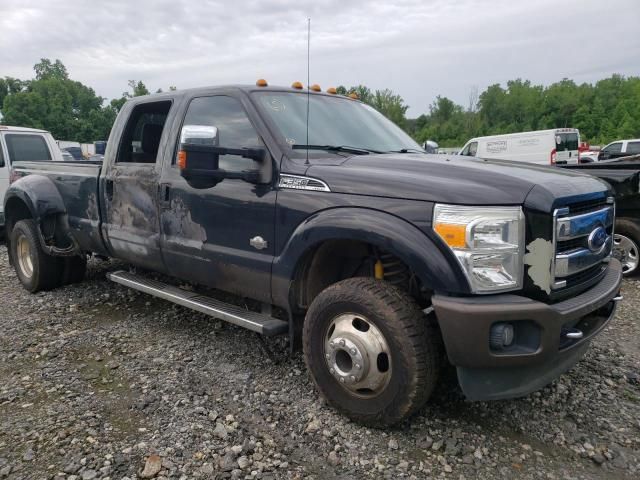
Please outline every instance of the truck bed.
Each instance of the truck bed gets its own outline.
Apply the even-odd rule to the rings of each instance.
[[[640,211],[640,154],[613,160],[575,165],[564,165],[560,167],[584,172],[602,179],[609,183],[615,192],[617,211],[618,216],[628,215]]]
[[[14,162],[13,167],[14,178],[30,175],[38,175],[47,177],[54,183],[63,199],[67,212],[69,226],[72,234],[78,243],[82,250],[102,254],[107,254],[100,232],[100,209],[99,180],[103,162],[97,161],[71,162],[45,161],[36,162]]]

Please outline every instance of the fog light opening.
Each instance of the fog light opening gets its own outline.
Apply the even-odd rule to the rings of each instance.
[[[512,345],[514,340],[514,326],[510,323],[497,323],[492,326],[490,332],[490,345],[491,349],[496,350],[501,350],[506,348]]]

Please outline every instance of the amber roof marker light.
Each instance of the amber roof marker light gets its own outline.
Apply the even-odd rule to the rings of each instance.
[[[326,91],[326,93],[331,94],[337,94],[337,91],[335,87],[329,87]]]
[[[267,81],[264,79],[258,79],[256,82],[256,86],[261,87],[267,87],[268,85]]]
[[[292,83],[291,87],[295,89],[299,89],[299,90],[303,89],[303,84],[301,82],[297,81],[296,81]]]
[[[348,95],[350,99],[351,98],[356,100],[360,98],[359,97],[357,93],[356,92],[352,92]]]
[[[317,92],[321,92],[321,88],[318,84],[314,84],[309,87],[311,91]]]

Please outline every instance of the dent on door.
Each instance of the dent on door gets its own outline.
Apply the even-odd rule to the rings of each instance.
[[[108,201],[107,218],[109,226],[108,238],[114,251],[120,252],[120,256],[132,256],[138,260],[142,260],[138,256],[147,256],[155,251],[159,251],[159,226],[157,208],[157,175],[152,168],[144,167],[127,166],[113,169],[111,177],[113,193]]]

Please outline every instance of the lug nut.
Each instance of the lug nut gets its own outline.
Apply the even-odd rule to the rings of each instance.
[[[353,347],[350,351],[352,355],[356,355],[356,349],[354,348]]]
[[[355,376],[351,376],[350,378],[351,382],[352,382],[354,383],[356,379]]]
[[[345,379],[341,377],[340,380],[341,383],[344,383],[345,381]]]
[[[334,374],[335,372],[334,368],[330,368],[330,373]]]
[[[335,345],[333,341],[331,342],[329,343],[331,344],[329,344],[331,348],[335,348]]]
[[[358,369],[358,370],[362,368],[360,364],[355,364],[356,369]]]
[[[326,359],[330,359],[330,355],[328,354],[325,355]]]
[[[341,342],[339,342],[341,346],[345,346],[345,340],[343,339],[341,340],[339,341]]]

